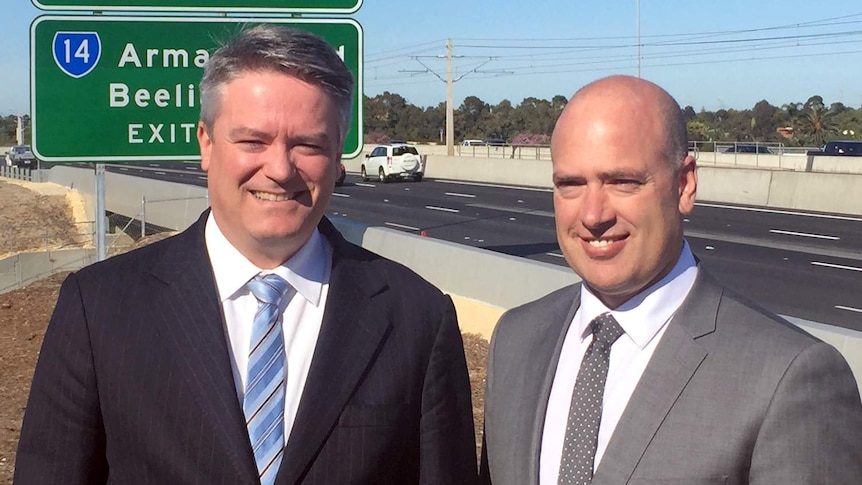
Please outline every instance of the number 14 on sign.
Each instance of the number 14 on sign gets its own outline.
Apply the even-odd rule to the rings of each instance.
[[[99,62],[101,51],[101,42],[97,32],[56,32],[53,41],[53,57],[58,68],[70,77],[79,78],[88,74]]]

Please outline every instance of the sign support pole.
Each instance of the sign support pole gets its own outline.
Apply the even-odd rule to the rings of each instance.
[[[106,259],[106,254],[105,239],[106,229],[105,225],[106,219],[105,188],[105,164],[98,162],[95,166],[95,190],[96,194],[95,206],[95,240],[97,256],[97,261],[102,261]]]

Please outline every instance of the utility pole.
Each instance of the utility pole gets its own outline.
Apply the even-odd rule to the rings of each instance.
[[[20,115],[16,115],[17,119],[16,138],[16,144],[21,145],[25,143],[24,138],[23,131],[22,118]]]
[[[454,102],[453,91],[453,67],[452,63],[453,53],[453,45],[450,37],[447,41],[447,77],[446,81],[447,85],[446,112],[446,134],[447,156],[454,156],[454,110],[453,106]]]
[[[640,28],[640,0],[636,0],[636,6],[637,28],[637,77],[641,79],[641,51]]]

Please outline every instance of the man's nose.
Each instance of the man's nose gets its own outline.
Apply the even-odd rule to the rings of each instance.
[[[289,147],[282,144],[272,144],[267,152],[263,169],[268,178],[279,182],[283,182],[292,178],[296,172],[296,168],[292,153]]]
[[[615,214],[604,186],[588,186],[583,195],[581,210],[581,221],[584,226],[589,229],[603,229],[613,224],[615,218]]]

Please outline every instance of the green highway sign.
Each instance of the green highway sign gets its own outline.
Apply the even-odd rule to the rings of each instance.
[[[206,62],[219,43],[227,40],[247,24],[278,23],[313,32],[330,43],[354,75],[356,81],[352,123],[344,144],[344,157],[356,157],[361,152],[363,73],[362,29],[358,23],[350,19],[197,18],[181,17],[81,17],[45,16],[37,18],[31,26],[31,116],[33,150],[39,159],[54,162],[116,162],[140,160],[187,160],[200,158],[195,134],[199,115],[198,85]]]
[[[226,12],[259,13],[270,12],[287,13],[291,12],[299,13],[342,14],[357,12],[363,0],[190,0],[95,0],[91,2],[86,0],[31,0],[38,9],[70,11],[74,10],[139,12],[143,11],[160,12]]]

